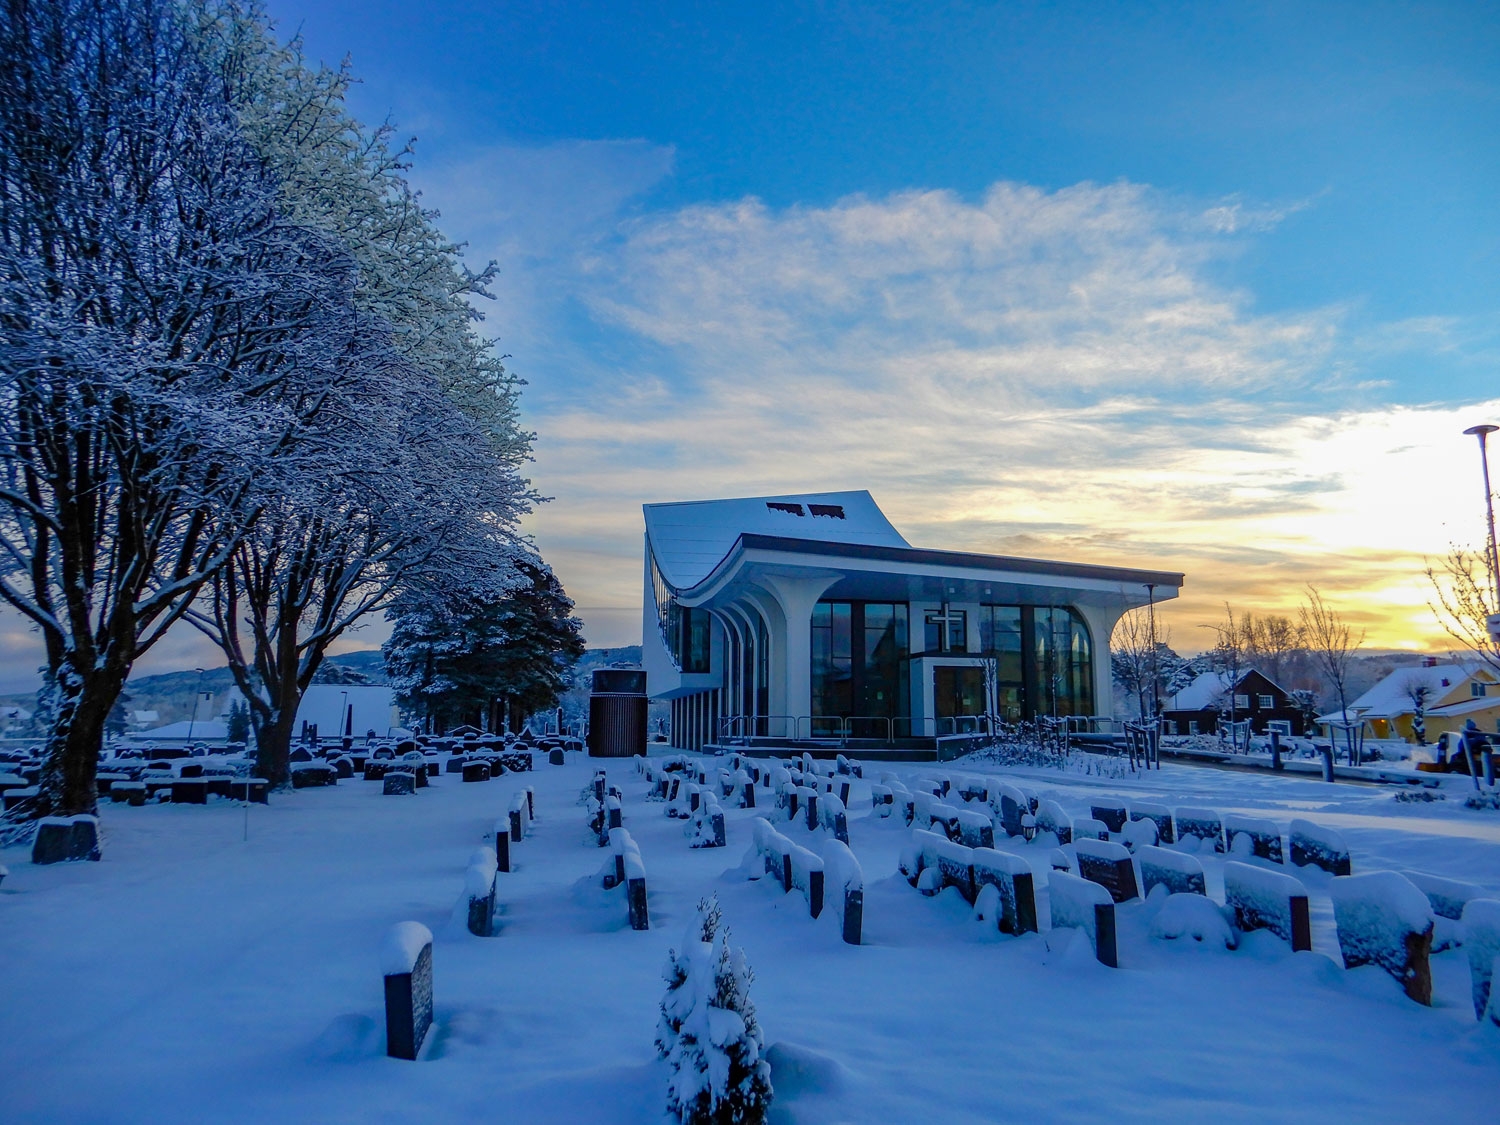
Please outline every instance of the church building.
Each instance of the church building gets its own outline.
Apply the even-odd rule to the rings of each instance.
[[[1119,617],[1129,609],[1176,596],[1184,578],[1177,573],[912,547],[895,529],[867,491],[645,504],[643,659],[650,696],[671,702],[671,742],[693,751],[712,744],[786,746],[834,741],[860,749],[932,750],[945,738],[986,733],[993,721],[1111,714],[1109,639]]]

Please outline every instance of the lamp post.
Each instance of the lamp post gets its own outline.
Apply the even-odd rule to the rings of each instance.
[[[1487,452],[1487,436],[1500,429],[1500,425],[1482,424],[1465,429],[1464,434],[1477,436],[1480,445],[1488,536],[1486,563],[1490,581],[1491,606],[1494,611],[1487,615],[1487,630],[1492,643],[1500,644],[1500,554],[1497,550],[1493,496],[1488,469]]]
[[[187,736],[187,740],[191,744],[198,707],[203,694],[202,689],[202,680],[205,670],[201,668],[194,669],[198,676],[194,699],[194,703]]]

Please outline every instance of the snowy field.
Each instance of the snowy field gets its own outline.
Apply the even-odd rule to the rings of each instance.
[[[727,809],[729,847],[696,851],[628,762],[605,762],[648,872],[651,930],[629,930],[623,889],[601,890],[596,876],[610,852],[595,845],[579,800],[597,763],[571,753],[567,765],[470,785],[447,773],[414,797],[383,797],[381,784],[356,780],[274,796],[269,808],[235,806],[103,806],[104,861],[35,868],[20,848],[0,853],[11,874],[0,887],[0,1119],[7,1121],[396,1121],[661,1122],[667,1074],[653,1047],[663,963],[703,895],[717,893],[726,923],[757,974],[751,993],[774,1060],[774,1122],[1242,1120],[1495,1122],[1500,1088],[1500,1029],[1475,1021],[1463,951],[1434,956],[1435,1007],[1417,1006],[1378,968],[1341,969],[1324,873],[1291,868],[1311,891],[1314,952],[1297,954],[1269,932],[1248,933],[1234,951],[1148,937],[1155,901],[1120,906],[1120,970],[1101,967],[1077,930],[1009,937],[978,921],[955,889],[924,898],[896,870],[910,830],[871,813],[869,781],[883,767],[907,776],[1002,774],[1084,818],[1099,797],[1205,807],[1287,821],[1298,815],[1339,830],[1351,847],[1355,870],[1414,869],[1473,882],[1500,899],[1500,815],[1463,809],[1466,779],[1448,779],[1446,802],[1397,804],[1391,790],[1175,765],[1135,778],[1107,779],[969,765],[870,767],[851,795],[849,833],[867,883],[863,946],[842,944],[836,910],[811,921],[803,897],[745,873],[754,810]],[[436,1021],[422,1062],[386,1059],[379,949],[388,927],[410,918],[433,930]],[[468,858],[523,785],[535,786],[538,818],[500,881],[500,934],[471,937],[458,908]],[[1050,847],[1013,840],[996,846],[1025,856],[1044,884]],[[1220,898],[1222,860],[1204,856],[1210,894]],[[822,837],[782,824],[780,831],[816,849]]]

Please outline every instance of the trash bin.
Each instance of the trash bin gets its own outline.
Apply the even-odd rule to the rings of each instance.
[[[589,755],[593,757],[629,757],[646,753],[648,703],[645,672],[638,668],[606,668],[595,670],[592,675],[587,743]]]

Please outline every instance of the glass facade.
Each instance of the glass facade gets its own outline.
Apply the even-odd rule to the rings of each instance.
[[[659,625],[665,646],[679,670],[685,673],[705,673],[710,671],[712,620],[710,614],[705,610],[681,606],[651,556],[650,565],[653,593],[657,608]]]
[[[909,714],[908,609],[906,603],[844,602],[819,602],[814,608],[811,624],[811,678],[813,715],[818,716],[894,717]],[[871,733],[855,728],[856,736]],[[879,731],[883,737],[885,726],[880,724]]]
[[[997,695],[996,708],[1001,717],[1011,720],[1048,716],[1095,715],[1092,642],[1087,627],[1078,613],[1069,607],[983,605],[980,623],[981,648],[995,666]]]

